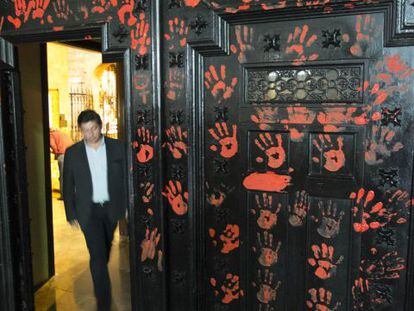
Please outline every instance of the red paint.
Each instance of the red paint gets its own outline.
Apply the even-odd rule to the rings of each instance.
[[[343,137],[338,135],[337,140],[337,147],[335,147],[330,135],[326,134],[327,135],[318,134],[318,140],[314,139],[313,144],[319,151],[323,156],[325,160],[323,167],[327,170],[331,172],[336,172],[346,165],[345,164],[346,158],[343,149]]]
[[[288,54],[294,53],[298,56],[293,60],[293,65],[299,65],[303,64],[307,60],[316,60],[319,56],[317,53],[307,56],[304,54],[305,50],[305,46],[307,48],[311,47],[313,43],[318,39],[316,34],[311,35],[307,41],[305,42],[306,37],[309,30],[309,26],[305,24],[301,28],[296,25],[294,32],[289,34],[287,43],[289,47],[286,47],[285,53]]]
[[[388,127],[383,126],[373,125],[369,134],[368,138],[366,139],[366,143],[365,160],[367,164],[372,165],[378,164],[382,163],[384,158],[390,157],[392,152],[397,152],[405,146],[400,142],[392,142],[395,136],[395,132]]]
[[[185,20],[183,19],[180,20],[177,16],[173,19],[168,21],[168,33],[165,33],[164,36],[167,41],[170,41],[170,45],[169,48],[171,49],[177,48],[179,47],[174,44],[173,40],[177,40],[179,44],[179,46],[184,47],[186,44],[189,27],[186,24]]]
[[[209,185],[206,181],[206,194],[207,202],[211,205],[217,208],[221,206],[227,196],[229,192],[233,191],[234,188],[229,188],[225,186],[222,184],[217,188],[210,189]]]
[[[286,187],[290,185],[291,177],[288,175],[280,175],[269,171],[265,173],[260,173],[256,172],[249,174],[243,181],[243,185],[246,189],[251,190],[265,191],[274,192],[282,192]]]
[[[304,190],[300,191],[296,191],[295,200],[293,207],[292,208],[289,204],[288,208],[289,218],[289,222],[293,227],[297,227],[302,226],[309,210],[310,206],[309,196],[307,192]]]
[[[359,188],[358,194],[354,193],[351,193],[350,198],[352,199],[356,199],[356,203],[353,209],[353,213],[354,217],[361,216],[360,221],[354,221],[353,226],[355,231],[361,233],[365,232],[371,229],[374,230],[384,226],[388,224],[396,214],[394,213],[389,213],[383,203],[384,202],[376,202],[374,205],[373,201],[375,197],[375,193],[371,190],[367,192],[364,188]],[[371,207],[369,210],[369,205]]]
[[[277,0],[279,1],[275,4],[261,4],[263,10],[271,10],[284,8],[288,5],[286,5],[286,0]]]
[[[336,107],[327,109],[318,113],[317,118],[318,122],[323,125],[343,124],[347,124],[354,123],[358,125],[364,125],[368,123],[368,120],[366,112],[361,112],[355,107],[346,108],[344,107]]]
[[[194,7],[198,6],[201,1],[202,0],[184,0],[185,5],[189,7]]]
[[[144,13],[139,14],[139,23],[135,23],[135,28],[136,29],[132,28],[130,33],[131,41],[131,48],[134,50],[138,50],[139,55],[144,55],[147,53],[149,45],[151,44],[151,39],[149,35],[149,30],[150,26],[148,22],[146,22],[146,17]]]
[[[118,4],[117,0],[92,0],[92,4],[94,5],[92,8],[91,12],[93,13],[97,13],[101,14],[109,10],[111,6],[116,7]]]
[[[167,98],[173,101],[177,100],[177,99],[182,93],[184,89],[185,85],[185,75],[184,71],[180,68],[169,68],[168,71],[168,75],[167,80],[165,84],[167,89]]]
[[[162,234],[158,233],[158,228],[153,229],[150,234],[150,231],[147,227],[146,231],[145,238],[141,243],[141,262],[143,262],[147,260],[151,260],[155,259],[155,256],[158,255],[157,265],[159,271],[162,271],[162,258],[163,254],[161,250],[156,250],[157,247],[160,241],[161,235]]]
[[[57,1],[52,3],[52,4],[56,17],[60,19],[67,20],[73,13],[70,8],[68,2],[65,0],[55,0]],[[47,18],[48,21],[52,20],[50,14]]]
[[[228,273],[220,288],[220,293],[218,289],[214,291],[214,293],[217,297],[221,292],[222,297],[221,302],[225,304],[229,304],[231,302],[240,298],[240,297],[244,295],[244,291],[240,289],[239,282],[239,277],[230,273]],[[216,279],[212,278],[210,280],[210,284],[214,287],[218,286]]]
[[[165,192],[161,192],[163,196],[167,197],[167,198],[172,209],[177,215],[184,215],[187,213],[188,209],[188,192],[183,191],[183,189],[180,181],[171,181],[170,179],[169,184],[165,186]]]
[[[375,19],[370,15],[358,15],[356,18],[355,28],[356,30],[356,39],[355,43],[351,46],[350,51],[352,55],[359,57],[364,54],[365,50],[373,40],[375,35],[376,29]]]
[[[278,281],[275,285],[274,280],[274,273],[269,270],[270,269],[265,269],[264,276],[265,277],[261,277],[263,276],[262,270],[258,270],[257,284],[254,282],[251,284],[255,287],[259,289],[256,295],[258,301],[264,304],[268,304],[276,300],[278,291],[282,281]],[[261,307],[258,309],[261,310]]]
[[[304,137],[305,134],[297,129],[296,128],[292,128],[286,127],[289,131],[290,132],[290,136],[291,140],[295,142],[299,142],[303,141]]]
[[[205,72],[205,76],[206,80],[204,82],[206,88],[210,90],[213,97],[218,98],[225,100],[229,99],[233,95],[234,89],[238,82],[238,79],[235,77],[228,79],[226,75],[226,66],[221,64],[220,69],[220,77],[218,74],[214,65],[210,65],[209,70]]]
[[[137,19],[134,14],[134,9],[135,1],[133,0],[122,0],[121,6],[120,7],[118,11],[118,17],[121,24],[126,24],[129,26],[133,26],[137,21]]]
[[[255,108],[257,114],[251,115],[250,119],[255,123],[261,124],[264,123],[277,123],[279,122],[278,113],[278,108],[272,107],[266,107],[262,108]]]
[[[263,193],[261,199],[259,195],[255,195],[256,205],[255,209],[252,209],[251,212],[256,215],[258,214],[257,223],[259,227],[265,230],[269,230],[277,224],[278,214],[283,206],[279,203],[276,210],[273,211],[274,208],[272,204],[272,195],[268,195],[267,193]]]
[[[258,245],[260,249],[260,255],[258,259],[258,262],[264,267],[270,267],[274,265],[278,262],[279,256],[279,252],[282,244],[280,241],[274,246],[273,234],[267,232],[269,231],[264,231],[263,236],[263,242],[260,236],[260,233],[257,234],[258,244]]]
[[[284,119],[279,123],[286,124],[312,124],[315,119],[316,115],[317,114],[313,111],[312,111],[305,107],[288,107],[286,108],[288,116],[288,119]]]
[[[308,292],[311,298],[306,301],[306,304],[309,310],[325,311],[329,311],[338,310],[341,304],[340,301],[336,303],[332,302],[332,292],[322,287],[318,290],[312,287]]]
[[[211,150],[216,152],[220,146],[220,155],[225,158],[230,158],[234,156],[238,152],[237,129],[237,125],[232,125],[232,133],[230,133],[226,123],[225,122],[219,123],[215,123],[216,129],[210,127],[209,131],[210,135],[215,139],[217,143],[210,146]]]
[[[238,225],[236,224],[227,224],[226,228],[225,228],[221,234],[220,233],[219,240],[220,240],[222,245],[220,250],[222,254],[227,254],[238,248],[240,244],[239,238],[240,234],[240,230]],[[211,228],[209,230],[209,235],[212,239],[213,245],[217,247],[218,241],[216,238],[216,233],[215,229]]]
[[[286,154],[284,149],[282,145],[282,138],[281,134],[275,134],[275,141],[269,132],[259,134],[259,139],[256,138],[254,141],[257,147],[264,152],[267,158],[267,165],[271,168],[275,169],[281,167],[285,163],[286,159]],[[263,158],[257,158],[258,162],[263,162]]]
[[[149,130],[143,127],[142,128],[138,128],[137,133],[137,140],[133,142],[133,147],[138,149],[136,156],[138,162],[143,163],[149,162],[153,158],[154,154],[154,151],[152,146],[151,145],[157,138],[157,136],[154,137]]]
[[[242,63],[246,62],[246,52],[249,51],[253,51],[253,44],[252,46],[254,35],[254,31],[253,27],[237,25],[236,27],[235,25],[235,34],[237,43],[237,47],[235,44],[231,44],[230,48],[233,54],[234,54],[238,55],[238,59],[240,63]]]
[[[406,65],[401,58],[400,55],[396,54],[391,56],[386,56],[384,60],[386,67],[390,73],[394,75],[400,79],[404,79],[408,77],[413,73],[414,69]]]
[[[187,145],[185,141],[187,140],[187,131],[183,131],[180,126],[174,127],[173,125],[172,127],[166,130],[167,141],[163,146],[167,146],[170,151],[172,155],[175,159],[180,159],[184,155],[188,154],[188,149]]]
[[[315,272],[314,272],[317,277],[324,280],[331,278],[336,272],[337,265],[343,261],[343,256],[340,256],[338,260],[334,263],[334,247],[326,244],[322,242],[321,246],[316,245],[312,245],[311,248],[313,253],[313,257],[308,258],[308,262],[311,266],[316,268]]]
[[[145,182],[147,183],[141,183],[140,186],[140,190],[142,193],[142,200],[144,203],[148,203],[152,200],[153,196],[154,184],[149,182]]]
[[[223,232],[220,236],[220,240],[223,242],[223,246],[221,250],[222,253],[227,254],[234,250],[238,248],[240,243],[239,238],[240,233],[239,226],[235,224],[236,225],[232,225],[228,224]]]

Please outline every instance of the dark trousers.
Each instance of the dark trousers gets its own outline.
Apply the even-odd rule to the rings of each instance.
[[[110,279],[108,269],[108,262],[109,262],[111,246],[115,229],[117,224],[111,221],[108,216],[108,205],[93,204],[91,217],[87,223],[81,226],[83,231],[90,256],[90,268],[94,286],[94,290],[97,301],[98,310],[110,310],[111,300],[111,290]]]

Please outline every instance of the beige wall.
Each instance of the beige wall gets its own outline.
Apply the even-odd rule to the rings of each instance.
[[[26,162],[28,183],[29,215],[31,220],[30,225],[32,258],[34,287],[48,279],[48,240],[46,216],[46,199],[45,176],[44,134],[41,86],[40,58],[40,48],[38,44],[25,44],[18,47],[18,53],[21,76],[21,84],[23,107],[26,112],[24,115],[24,140],[27,147],[26,156]]]

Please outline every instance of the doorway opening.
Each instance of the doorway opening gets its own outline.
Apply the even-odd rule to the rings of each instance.
[[[125,139],[125,129],[123,99],[123,63],[103,63],[100,42],[93,40],[38,44],[22,44],[17,46],[21,76],[22,101],[25,112],[24,119],[24,136],[26,149],[26,160],[28,187],[33,278],[36,310],[96,310],[92,281],[89,268],[89,253],[81,230],[72,227],[67,223],[61,193],[60,176],[64,161],[63,153],[68,146],[82,139],[77,123],[77,117],[82,110],[93,109],[99,113],[103,122],[102,134],[114,138]],[[126,221],[120,221],[113,242],[109,269],[112,285],[113,302],[117,310],[130,310],[131,306],[128,235]]]

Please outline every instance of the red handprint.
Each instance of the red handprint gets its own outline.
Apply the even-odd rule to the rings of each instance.
[[[364,279],[368,281],[373,281],[389,279],[396,279],[400,278],[400,272],[405,269],[405,258],[399,257],[397,252],[395,251],[388,252],[381,256],[379,256],[378,251],[375,247],[370,250],[370,258],[362,259],[360,265],[360,271]]]
[[[341,305],[340,301],[336,303],[332,302],[332,292],[323,288],[319,288],[319,290],[315,289],[316,288],[311,288],[308,292],[310,295],[310,299],[306,300],[306,304],[309,310],[316,311],[333,311],[338,310],[338,309]]]
[[[260,251],[260,255],[258,261],[262,266],[267,267],[272,266],[278,262],[279,256],[278,254],[282,244],[280,241],[274,246],[273,234],[267,231],[263,231],[263,239],[261,238],[261,234],[257,232],[257,241],[258,247]],[[259,250],[253,247],[253,251],[256,252]]]
[[[318,201],[318,205],[321,217],[312,216],[312,219],[317,223],[319,223],[319,227],[317,228],[317,232],[323,237],[329,239],[334,237],[339,234],[340,227],[341,221],[344,215],[344,211],[336,212],[338,211],[337,207],[335,203],[333,205],[332,200],[328,200],[327,204],[325,206],[323,201]]]
[[[239,298],[244,295],[243,290],[240,289],[239,282],[239,277],[230,273],[226,274],[226,278],[220,288],[221,291],[223,296],[221,300],[223,304],[227,304]],[[210,279],[210,283],[215,289],[218,285],[216,279],[212,278]],[[218,296],[220,291],[216,290],[214,292],[216,296]]]
[[[263,192],[262,197],[262,204],[259,195],[255,195],[256,204],[255,208],[250,211],[255,215],[259,214],[257,219],[257,223],[259,227],[265,230],[269,230],[270,229],[277,224],[277,216],[280,211],[282,206],[281,203],[278,204],[277,209],[273,211],[274,208],[272,203],[273,199],[273,196]]]
[[[327,170],[331,172],[335,172],[340,170],[345,164],[345,154],[343,150],[343,142],[344,140],[342,136],[338,136],[337,141],[337,149],[335,148],[330,135],[326,134],[319,134],[318,137],[319,141],[315,139],[313,141],[313,145],[318,149],[320,153],[325,159],[323,167]],[[316,157],[313,157],[313,161],[319,163],[320,159]]]
[[[117,0],[92,0],[93,7],[92,8],[91,12],[94,13],[102,13],[106,11],[110,8],[110,6],[116,7],[118,4]]]
[[[292,226],[296,227],[298,226],[302,226],[306,217],[308,211],[310,207],[309,197],[307,192],[304,190],[300,191],[296,191],[296,195],[295,200],[293,207],[293,209],[289,204],[288,208],[289,216],[289,222]]]
[[[221,64],[220,69],[220,78],[218,75],[215,66],[211,65],[210,64],[209,69],[210,70],[205,72],[205,79],[206,77],[205,84],[206,88],[210,90],[212,95],[216,98],[218,98],[220,94],[219,102],[221,99],[225,100],[231,97],[234,91],[234,88],[239,80],[235,77],[231,78],[230,82],[226,77],[226,66]]]
[[[169,68],[168,71],[168,75],[167,80],[165,83],[167,90],[167,98],[173,101],[174,101],[179,97],[180,97],[184,89],[185,85],[185,74],[183,69],[181,68]]]
[[[386,225],[391,219],[395,215],[391,214],[391,216],[384,207],[382,202],[376,202],[374,205],[372,201],[375,197],[375,193],[371,190],[367,192],[361,187],[357,193],[353,192],[350,195],[350,199],[356,199],[355,205],[353,208],[353,214],[355,218],[359,212],[361,215],[361,222],[354,222],[353,226],[355,231],[362,233],[367,231],[370,229],[377,229]],[[372,205],[371,208],[368,212],[366,211],[369,205]]]
[[[180,159],[183,155],[188,153],[188,149],[187,144],[186,145],[185,141],[187,138],[187,131],[183,131],[180,126],[175,127],[173,125],[172,127],[166,130],[167,142],[163,145],[165,146],[166,145],[175,159]]]
[[[149,182],[145,182],[147,183],[140,183],[140,190],[142,194],[142,200],[144,203],[148,203],[152,200],[154,187],[154,184]]]
[[[221,252],[225,254],[227,254],[234,250],[238,248],[240,243],[239,239],[240,231],[239,226],[236,224],[233,225],[228,223],[225,229],[220,235],[219,239],[221,240],[222,244]],[[213,245],[217,245],[218,241],[215,239],[216,235],[216,231],[210,227],[209,231],[209,235],[213,240]]]
[[[370,15],[365,15],[365,17],[359,14],[356,18],[356,42],[351,46],[350,51],[352,55],[360,57],[364,54],[367,49],[369,45],[374,39],[374,35],[377,30],[376,28],[375,21],[374,17]]]
[[[304,54],[305,50],[304,44],[308,48],[312,46],[312,44],[316,41],[317,37],[315,34],[311,35],[307,41],[305,42],[309,29],[308,25],[303,25],[303,27],[296,26],[294,32],[289,34],[288,41],[288,47],[286,47],[286,54],[296,53],[297,57],[293,60],[293,65],[299,65],[303,64],[307,60],[315,60],[320,56],[316,53],[307,56]]]
[[[23,17],[23,21],[26,22],[31,12],[28,8],[26,1],[27,0],[15,0],[14,2],[14,6],[15,18],[11,16],[7,16],[8,21],[14,25],[16,29],[21,27],[22,22],[21,17]]]
[[[133,0],[122,0],[121,6],[118,11],[118,16],[121,24],[125,24],[126,15],[128,15],[128,19],[127,22],[128,26],[133,26],[137,21],[137,19],[134,14],[134,9],[135,1]]]
[[[411,206],[413,202],[410,197],[409,193],[407,191],[403,191],[398,189],[393,192],[387,191],[386,193],[388,198],[387,203],[387,207],[388,215],[394,219],[396,224],[403,224],[407,223],[407,219],[409,212]]]
[[[395,132],[390,129],[391,128],[374,125],[373,124],[371,132],[368,135],[366,142],[365,160],[367,164],[373,165],[382,163],[384,158],[390,157],[392,152],[396,152],[402,149],[405,146],[400,142],[392,142],[395,136]]]
[[[188,209],[188,192],[183,191],[183,189],[180,181],[176,181],[174,182],[170,180],[168,185],[165,186],[165,192],[161,193],[168,199],[169,203],[173,210],[177,215],[183,215],[187,213]]]
[[[218,121],[215,125],[217,132],[217,134],[213,127],[209,129],[209,132],[213,138],[217,141],[218,145],[216,144],[211,145],[210,148],[213,151],[217,151],[220,146],[220,155],[225,158],[230,158],[234,156],[238,152],[237,129],[237,125],[232,125],[232,135],[229,131],[226,122],[218,123]]]
[[[278,290],[281,284],[281,281],[278,281],[275,285],[273,282],[274,274],[267,269],[266,269],[263,277],[262,274],[261,270],[258,270],[257,284],[253,281],[253,286],[259,289],[256,296],[258,300],[259,301],[264,304],[268,304],[276,300]]]
[[[329,278],[336,274],[337,265],[343,261],[343,256],[340,256],[338,260],[335,263],[333,258],[334,254],[334,247],[326,244],[322,242],[321,246],[316,245],[312,245],[313,256],[312,258],[308,258],[308,262],[312,267],[316,267],[315,274],[317,277],[324,280]]]
[[[132,28],[130,33],[131,39],[131,48],[134,50],[138,49],[138,53],[141,55],[145,55],[147,53],[148,47],[151,43],[151,39],[149,35],[149,30],[150,26],[148,22],[146,22],[144,13],[139,14],[139,23],[136,23],[135,28],[136,29]]]
[[[237,46],[234,44],[231,45],[230,48],[233,54],[238,54],[238,59],[240,63],[244,63],[246,60],[246,52],[249,51],[253,51],[253,44],[252,46],[254,32],[253,27],[237,25],[236,27],[235,25],[235,32],[237,44]]]
[[[152,261],[155,257],[156,253],[158,254],[158,267],[159,271],[162,271],[162,257],[163,255],[161,250],[156,251],[157,246],[160,240],[161,235],[158,233],[158,229],[156,228],[150,232],[150,231],[147,227],[146,231],[146,235],[145,238],[141,243],[141,251],[142,249],[141,257],[141,261],[143,262],[148,259]]]
[[[218,186],[211,189],[207,181],[206,183],[206,198],[208,203],[213,206],[217,208],[220,207],[227,196],[230,193],[234,190],[234,187],[229,187],[222,183]]]
[[[137,137],[136,141],[133,142],[133,145],[134,149],[138,149],[138,151],[136,155],[137,161],[141,163],[145,163],[149,161],[153,158],[154,154],[153,146],[150,145],[157,139],[157,136],[154,137],[150,132],[150,130],[143,127],[142,128],[138,128],[137,133]]]
[[[68,20],[69,16],[73,14],[72,10],[70,9],[69,4],[65,1],[67,0],[56,0],[56,2],[53,2],[53,7],[57,17],[60,19]]]
[[[264,152],[267,158],[267,165],[271,168],[275,169],[281,167],[284,163],[286,159],[286,154],[284,149],[282,145],[282,138],[281,134],[275,134],[276,144],[273,139],[269,132],[264,133],[266,134],[261,133],[259,136],[260,140],[256,138],[254,141],[258,148]],[[263,162],[263,157],[259,157],[255,160],[260,163]]]
[[[177,40],[179,44],[180,45],[178,46],[185,47],[189,28],[186,24],[185,20],[181,19],[181,20],[177,17],[175,17],[172,21],[172,19],[168,21],[169,27],[169,32],[164,34],[165,39],[168,41]],[[175,43],[172,43],[169,48],[172,49],[179,47],[174,45],[176,44]]]
[[[34,19],[38,18],[39,20],[40,18],[42,23],[44,21],[42,20],[45,12],[48,6],[49,6],[50,0],[30,0],[28,4],[28,11],[29,11],[33,10],[32,14],[32,18]]]

